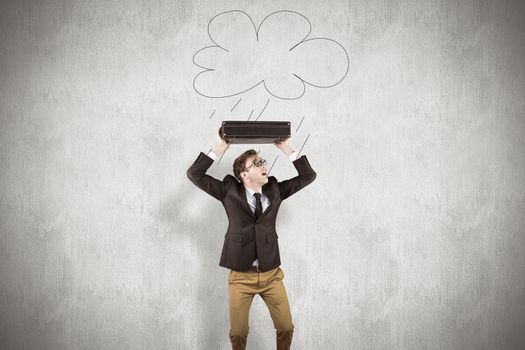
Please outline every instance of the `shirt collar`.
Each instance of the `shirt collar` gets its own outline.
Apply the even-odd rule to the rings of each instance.
[[[256,193],[256,192],[246,186],[245,185],[246,195],[247,193],[247,198],[253,198],[254,193]],[[262,195],[262,192],[258,192],[261,193]]]

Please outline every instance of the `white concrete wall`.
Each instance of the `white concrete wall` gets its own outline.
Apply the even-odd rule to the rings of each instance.
[[[200,151],[208,151],[214,143],[214,130],[225,119],[242,120],[260,111],[270,97],[264,89],[255,89],[239,97],[212,100],[196,94],[191,83],[200,69],[191,62],[194,52],[211,43],[207,33],[207,21],[222,11],[241,9],[257,23],[274,10],[297,10],[312,22],[312,36],[336,39],[347,49],[350,64],[347,78],[331,89],[308,88],[303,98],[287,101],[272,97],[260,120],[291,120],[294,133],[291,143],[297,150],[310,135],[303,151],[319,175],[313,184],[284,203],[278,221],[282,263],[295,326],[294,349],[520,349],[525,347],[525,98],[525,8],[520,1],[233,1],[229,2],[159,1],[1,1],[0,15],[0,349],[228,349],[227,270],[217,266],[227,222],[221,204],[191,185],[184,173]],[[263,300],[256,298],[251,311],[249,349],[273,349],[275,332]],[[222,179],[244,146],[232,146],[210,173]],[[291,162],[280,155],[271,173],[282,179],[295,175]],[[266,144],[260,151],[271,163],[280,151]]]

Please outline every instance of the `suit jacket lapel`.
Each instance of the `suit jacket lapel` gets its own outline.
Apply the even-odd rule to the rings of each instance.
[[[242,203],[241,205],[255,220],[255,215],[249,205],[247,201],[247,197],[245,185],[241,183],[241,186],[240,197]]]
[[[275,201],[271,187],[269,186],[269,182],[262,187],[262,192],[268,199],[270,203],[268,207],[266,209],[262,214],[261,217],[256,221],[258,221],[267,214],[269,213],[273,206]]]

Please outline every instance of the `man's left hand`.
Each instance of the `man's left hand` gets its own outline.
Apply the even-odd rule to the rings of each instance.
[[[286,139],[275,142],[274,141],[274,145],[282,151],[287,155],[289,155],[293,153],[294,151],[289,145],[289,138]]]

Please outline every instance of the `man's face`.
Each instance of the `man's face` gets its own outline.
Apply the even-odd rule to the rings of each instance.
[[[260,164],[261,161],[263,161],[257,154],[248,158],[245,162],[245,169],[249,169],[244,172],[245,176],[244,178],[246,183],[247,182],[257,186],[261,186],[267,183],[268,181],[267,169],[266,164]]]

